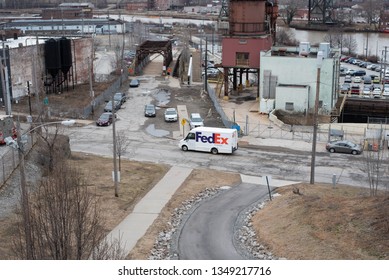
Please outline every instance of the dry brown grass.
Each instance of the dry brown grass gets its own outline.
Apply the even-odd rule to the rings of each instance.
[[[107,158],[81,153],[72,153],[72,157],[69,161],[72,166],[78,168],[84,176],[86,183],[91,191],[99,198],[99,206],[101,210],[104,229],[106,233],[110,232],[113,228],[121,222],[131,211],[135,205],[165,174],[170,168],[166,165],[139,162],[124,160],[121,161],[121,179],[119,191],[119,197],[115,197],[114,186],[112,179],[113,162],[111,158]],[[9,218],[0,220],[0,259],[8,259],[13,258],[12,249],[12,237],[14,234],[14,219],[10,216]]]
[[[369,197],[369,190],[347,186],[338,186],[334,188],[330,185],[317,185],[301,184],[278,189],[281,196],[268,203],[266,207],[257,213],[253,219],[255,227],[261,242],[266,243],[274,254],[291,259],[317,259],[321,260],[334,259],[389,259],[389,197],[384,195],[377,197]],[[302,195],[293,194],[293,187],[298,187]]]

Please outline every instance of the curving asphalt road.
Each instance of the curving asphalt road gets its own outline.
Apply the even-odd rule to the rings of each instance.
[[[235,246],[234,235],[241,218],[239,217],[240,213],[244,213],[247,208],[253,204],[265,200],[268,196],[268,190],[266,186],[259,185],[248,183],[242,183],[238,186],[225,190],[214,198],[202,202],[195,210],[191,212],[183,222],[180,230],[178,233],[177,255],[180,260],[242,260],[247,258],[239,248],[239,246]]]

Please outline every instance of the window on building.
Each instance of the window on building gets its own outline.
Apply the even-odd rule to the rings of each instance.
[[[236,55],[236,66],[249,66],[249,53],[243,53],[237,52]]]
[[[292,102],[286,102],[285,105],[285,110],[290,111],[294,111],[294,103]]]

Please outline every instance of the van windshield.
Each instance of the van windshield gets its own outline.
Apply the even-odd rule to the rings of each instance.
[[[195,139],[195,134],[193,133],[188,133],[187,137],[184,139],[188,140]]]

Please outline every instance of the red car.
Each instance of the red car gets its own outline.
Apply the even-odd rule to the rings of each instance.
[[[96,122],[96,125],[99,126],[110,126],[108,125],[112,124],[113,119],[112,114],[113,113],[107,112],[104,113],[100,116]]]

